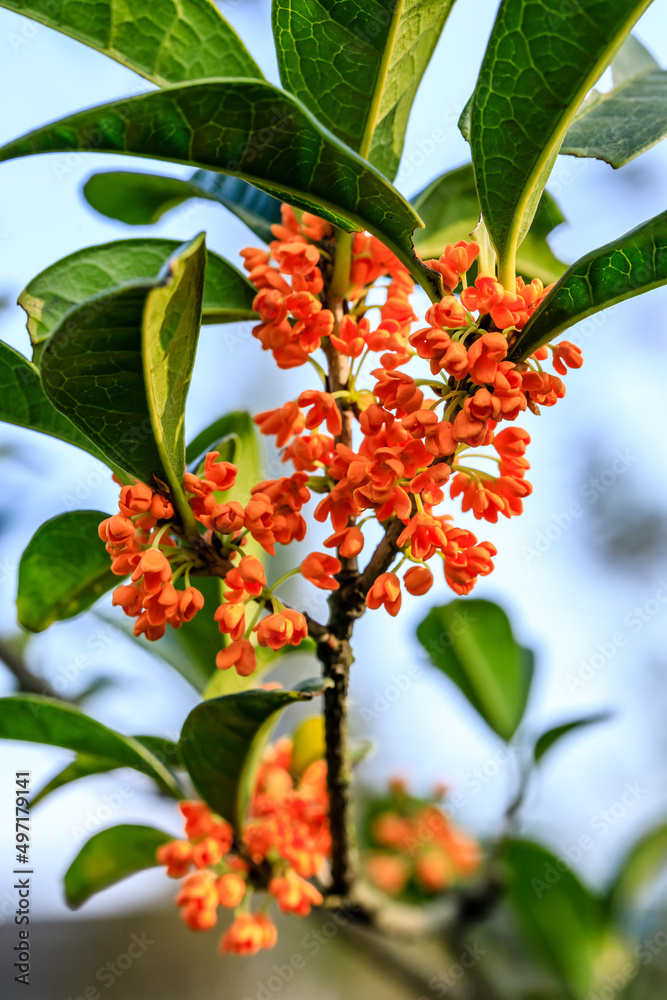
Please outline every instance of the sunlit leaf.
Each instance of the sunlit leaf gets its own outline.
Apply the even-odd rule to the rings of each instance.
[[[283,86],[310,108],[320,121],[348,146],[360,153],[391,179],[395,176],[401,157],[409,115],[418,88],[455,0],[375,0],[341,3],[336,0],[274,0],[272,9],[275,42]]]
[[[210,0],[161,0],[148,4],[140,0],[8,0],[0,0],[0,6],[24,15],[66,34],[114,59],[158,85],[220,75],[262,77],[261,72],[234,31]]]
[[[470,113],[470,139],[477,186],[485,222],[500,261],[500,278],[507,283],[514,270],[514,256],[531,222],[549,174],[566,133],[582,101],[617,52],[636,21],[650,4],[650,0],[583,0],[565,5],[559,0],[502,0],[486,51],[473,97]]]
[[[157,865],[156,854],[158,848],[172,839],[171,835],[151,827],[140,825],[123,824],[101,831],[85,843],[65,874],[64,881],[66,900],[70,908],[77,909],[96,893],[135,873]]]
[[[441,607],[434,608],[418,627],[417,636],[428,652],[434,664],[458,686],[471,704],[499,736],[508,741],[513,735],[523,716],[532,680],[532,664],[513,636],[510,623],[503,609],[485,599],[454,600]]]

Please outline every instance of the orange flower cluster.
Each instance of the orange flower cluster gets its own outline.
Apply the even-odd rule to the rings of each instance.
[[[235,909],[234,920],[221,939],[220,951],[254,955],[261,949],[274,947],[277,935],[275,925],[265,912],[251,913],[249,907],[260,864],[264,872],[265,888],[283,913],[305,916],[322,901],[322,895],[308,879],[320,875],[330,851],[325,761],[316,759],[298,779],[291,771],[292,741],[284,737],[268,748],[260,763],[246,824],[235,843],[231,825],[212,812],[204,803],[196,801],[180,802],[180,809],[185,819],[185,839],[171,840],[159,848],[156,855],[158,863],[166,866],[167,876],[185,879],[175,899],[184,921],[192,930],[207,930],[216,925],[218,906]],[[271,874],[267,880],[265,873],[267,865]]]
[[[549,354],[546,346],[522,364],[508,360],[511,333],[522,328],[548,292],[537,278],[528,284],[518,277],[514,291],[506,290],[493,275],[479,273],[473,285],[467,285],[466,275],[480,253],[477,243],[449,244],[440,259],[425,263],[442,275],[447,294],[426,312],[427,327],[410,332],[415,316],[409,301],[414,286],[406,269],[376,239],[363,233],[354,235],[347,311],[336,330],[320,321],[317,337],[305,336],[305,314],[293,311],[294,296],[311,295],[312,316],[326,312],[317,298],[325,284],[326,266],[321,254],[336,247],[330,226],[306,215],[300,225],[290,207],[283,206],[283,224],[273,228],[276,239],[267,253],[250,249],[242,251],[251,279],[259,289],[255,303],[263,322],[253,332],[285,368],[305,363],[318,347],[329,345],[352,360],[363,354],[356,373],[353,369],[346,389],[333,395],[327,388],[306,391],[280,408],[258,414],[255,419],[263,434],[274,435],[284,462],[292,462],[297,475],[316,474],[304,482],[323,495],[314,512],[315,520],[331,523],[333,532],[323,544],[347,559],[358,556],[365,544],[358,518],[366,514],[384,524],[395,517],[405,524],[397,543],[402,559],[413,563],[401,580],[409,594],[424,594],[434,580],[426,562],[436,555],[442,561],[445,580],[457,594],[469,594],[479,576],[492,572],[496,548],[433,509],[443,502],[448,481],[450,498],[462,496],[462,509],[495,524],[499,515],[518,515],[533,486],[526,480],[528,433],[513,427],[497,431],[500,421],[514,421],[521,412],[553,405],[566,392],[560,376],[544,372],[541,363]],[[380,575],[368,592],[367,605],[396,615],[401,605],[401,581],[394,569]],[[583,363],[580,350],[565,341],[552,350],[555,370],[560,374]],[[378,307],[381,320],[374,331],[368,318],[367,294],[379,279],[385,281],[386,300]],[[381,366],[371,371],[375,381],[371,391],[356,390],[356,381],[367,352],[379,353]],[[464,464],[464,453],[491,445],[497,454],[479,456],[498,463],[497,475]],[[342,409],[356,416],[360,441],[353,446],[340,440]],[[428,362],[432,378],[415,378],[400,369],[411,360]],[[338,585],[335,568],[326,574],[304,572],[319,587],[328,574],[332,589]],[[425,388],[433,390],[434,398],[425,398]]]
[[[393,796],[384,809],[376,814],[369,825],[368,837],[370,848],[365,860],[366,871],[375,884],[389,895],[397,896],[409,889],[427,895],[441,893],[460,880],[472,876],[481,865],[481,852],[477,841],[454,824],[434,802],[415,799],[407,795],[401,782],[393,782],[392,786]]]
[[[120,605],[128,616],[135,617],[134,635],[145,635],[148,640],[157,640],[164,635],[167,623],[176,629],[190,621],[203,606],[204,599],[200,591],[188,584],[182,591],[173,585],[181,574],[172,572],[177,564],[184,567],[182,552],[173,538],[162,528],[157,528],[158,522],[164,521],[168,524],[174,513],[172,504],[145,484],[138,483],[121,487],[118,513],[102,521],[99,526],[98,533],[111,557],[111,571],[118,576],[131,575],[131,583],[122,585],[115,589],[112,600],[113,605]]]
[[[368,320],[348,315],[335,333],[333,313],[322,306],[319,296],[324,288],[319,249],[326,243],[333,244],[333,230],[330,224],[308,213],[303,213],[299,224],[290,205],[282,205],[282,224],[271,227],[276,238],[266,251],[256,248],[247,248],[241,251],[249,277],[258,290],[253,306],[263,320],[252,332],[266,350],[271,350],[278,366],[287,369],[305,364],[311,355],[322,346],[322,340],[329,337],[335,349],[352,358],[358,357],[366,347],[405,355],[410,324],[416,317],[407,298],[414,287],[407,271],[378,240],[363,233],[354,233],[350,293],[353,297],[385,275],[391,278],[379,328],[371,335]],[[330,434],[337,432],[329,426]]]
[[[481,273],[468,285],[467,274],[480,253],[476,242],[459,241],[427,266],[441,273],[447,294],[426,312],[426,326],[413,332],[412,281],[406,268],[372,235],[353,234],[349,282],[342,318],[338,323],[326,305],[337,241],[332,226],[305,212],[298,221],[290,206],[285,206],[268,250],[249,248],[241,253],[258,292],[254,304],[262,320],[253,333],[283,369],[312,362],[324,384],[254,418],[262,433],[273,436],[294,473],[254,484],[246,504],[231,498],[238,469],[210,451],[198,473],[185,473],[183,488],[206,541],[228,561],[222,601],[214,614],[226,643],[217,656],[217,666],[247,676],[255,671],[257,645],[276,649],[301,643],[309,631],[306,616],[283,605],[267,585],[263,564],[244,547],[252,539],[268,554],[307,535],[303,509],[315,491],[319,496],[313,518],[332,527],[323,545],[337,553],[310,552],[293,571],[324,591],[339,589],[343,559],[354,559],[363,552],[365,522],[397,523],[398,562],[372,581],[366,596],[367,607],[398,614],[404,590],[413,595],[426,594],[434,582],[429,560],[441,561],[445,582],[458,594],[469,594],[479,577],[492,572],[495,547],[438,510],[446,497],[461,497],[463,511],[490,522],[520,514],[533,486],[526,480],[528,433],[512,424],[522,412],[552,405],[566,392],[561,375],[583,363],[580,349],[568,342],[541,348],[524,363],[507,359],[512,336],[522,328],[548,292],[537,278],[528,284],[518,277],[514,290],[505,289],[493,275]],[[134,631],[152,640],[190,620],[203,604],[202,594],[188,583],[190,569],[206,567],[173,527],[172,501],[142,483],[122,487],[118,513],[99,526],[117,574],[132,578],[114,592],[114,602],[137,619]],[[320,348],[342,354],[350,368],[345,387],[334,392],[313,354]],[[379,367],[370,366],[370,389],[356,387],[368,354],[379,356]],[[469,464],[469,456],[498,464],[493,473]],[[343,432],[343,414],[352,414],[356,429],[353,438]],[[417,378],[401,369],[410,362],[432,377]],[[542,368],[551,350],[556,375]],[[377,309],[380,320],[374,325],[367,314]],[[174,586],[183,574],[185,590]]]

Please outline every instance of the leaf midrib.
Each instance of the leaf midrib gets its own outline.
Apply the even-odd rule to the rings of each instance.
[[[388,75],[399,25],[404,9],[404,0],[398,0],[394,8],[390,30],[388,34],[376,81],[373,98],[366,124],[358,151],[360,156],[367,160],[371,145],[374,132],[378,122],[378,113],[381,101],[383,96]]]

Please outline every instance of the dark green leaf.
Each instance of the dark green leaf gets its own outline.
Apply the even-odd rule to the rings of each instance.
[[[217,79],[153,92],[84,111],[34,131],[0,149],[0,161],[40,153],[90,149],[91,129],[99,138],[95,152],[116,152],[187,163],[240,177],[264,191],[314,213],[347,230],[365,229],[377,236],[393,251],[431,295],[441,295],[440,277],[422,265],[414,257],[410,234],[421,222],[411,207],[381,174],[325,130],[298,100],[258,80]]]
[[[476,181],[485,223],[500,260],[500,280],[508,283],[514,270],[515,253],[527,230],[564,137],[581,102],[612,59],[636,21],[650,4],[650,0],[584,0],[564,5],[561,0],[502,0],[486,51],[472,101],[470,124],[470,138]]]
[[[140,871],[157,866],[156,853],[158,848],[173,838],[168,834],[149,826],[122,824],[102,831],[94,835],[83,847],[70,866],[64,877],[65,897],[70,908],[77,909],[94,894]]]
[[[321,682],[310,690],[267,690],[255,689],[208,700],[195,707],[186,719],[181,733],[180,746],[181,756],[198,793],[209,806],[238,828],[244,819],[253,784],[256,765],[277,713],[294,702],[309,700],[322,689]]]
[[[410,200],[423,220],[426,228],[415,232],[414,241],[416,249],[423,259],[440,257],[448,243],[468,238],[478,223],[480,212],[472,165],[469,164],[441,175]],[[567,266],[555,257],[547,242],[547,236],[565,220],[556,203],[548,193],[544,191],[529,231],[518,250],[517,271],[528,278],[538,277],[546,284],[556,281]]]
[[[602,94],[577,116],[566,134],[560,153],[583,157],[592,157],[603,160],[615,168],[621,167],[663,139],[667,133],[667,71],[657,69],[650,73],[636,77],[606,94]]]
[[[49,781],[36,793],[30,795],[30,803],[33,808],[50,794],[58,789],[83,778],[116,770],[120,766],[117,761],[91,754],[79,754],[75,759]],[[148,749],[170,770],[179,764],[178,746],[171,741],[158,737],[147,736],[143,737],[134,737],[140,743]]]
[[[184,434],[184,408],[193,364],[200,319],[206,249],[200,235],[169,258],[157,278],[133,280],[90,298],[68,312],[44,346],[41,362],[42,385],[50,401],[97,444],[114,461],[141,480],[151,484],[154,476],[168,483],[185,525],[192,516],[182,491],[185,455]]]
[[[542,734],[535,743],[533,754],[535,762],[538,762],[551,748],[555,744],[568,734],[581,728],[609,720],[611,716],[609,712],[600,712],[565,723],[552,728]]]
[[[514,639],[509,621],[503,609],[487,600],[468,599],[453,601],[444,606],[433,609],[417,629],[417,636],[426,649],[435,665],[454,681],[472,705],[499,736],[508,741],[513,735],[523,716],[530,688],[532,670],[525,653]]]
[[[401,157],[409,114],[418,88],[455,0],[364,0],[345,0],[273,0],[273,20],[275,41],[283,86],[302,101],[339,139],[366,158],[392,180],[396,174]]]
[[[36,695],[16,695],[0,698],[0,738],[32,742],[61,747],[83,754],[90,754],[116,761],[118,766],[130,767],[143,772],[159,782],[162,787],[175,797],[180,797],[180,790],[172,775],[157,756],[134,738],[121,735],[82,713],[77,709],[55,700]]]
[[[108,461],[102,451],[63,414],[56,409],[45,395],[37,368],[21,354],[5,343],[0,342],[0,420],[21,426],[52,436],[81,448],[102,461]]]
[[[262,74],[236,34],[210,0],[159,0],[148,5],[142,0],[9,0],[0,0],[0,6],[24,15],[66,34],[116,60],[158,85],[210,77],[222,74],[260,78]]]
[[[133,225],[150,225],[158,221],[165,213],[192,198],[206,199],[221,204],[238,216],[263,242],[267,243],[273,238],[270,227],[281,220],[280,201],[236,177],[226,176],[199,169],[187,180],[131,171],[107,171],[94,174],[85,184],[83,192],[90,205],[103,215]]]
[[[509,870],[508,897],[528,942],[547,967],[557,976],[569,1000],[584,1000],[589,994],[601,946],[602,910],[599,899],[587,889],[559,858],[538,845],[523,841],[511,841],[506,847],[505,860]]]
[[[667,282],[667,212],[663,212],[620,238],[587,254],[569,268],[517,337],[510,352],[512,360],[521,360],[529,356],[543,344],[552,340],[571,326],[591,315],[624,300],[651,290]]]
[[[118,577],[111,573],[109,555],[98,535],[98,524],[109,515],[95,510],[65,512],[45,522],[36,532],[22,555],[19,567],[17,605],[19,622],[25,628],[34,632],[42,631],[55,621],[72,618],[92,605],[98,598],[120,582]]]
[[[95,295],[111,290],[115,286],[136,279],[157,277],[166,260],[179,249],[179,241],[160,239],[129,239],[82,249],[56,262],[33,278],[20,295],[18,301],[28,315],[27,327],[34,348],[44,342],[72,307]],[[256,290],[235,267],[209,250],[207,254],[202,315],[203,323],[223,323],[256,317],[251,307]]]
[[[607,900],[612,916],[617,917],[624,911],[640,906],[642,893],[657,881],[667,865],[667,822],[649,831],[634,844],[621,863],[607,893]]]

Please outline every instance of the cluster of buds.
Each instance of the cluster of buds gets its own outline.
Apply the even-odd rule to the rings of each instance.
[[[416,317],[409,300],[414,287],[407,269],[372,235],[353,234],[347,296],[336,317],[327,307],[338,238],[329,224],[305,212],[298,221],[292,209],[283,205],[282,223],[273,227],[275,239],[266,251],[249,247],[241,253],[258,292],[254,304],[262,320],[253,333],[284,369],[311,362],[324,384],[254,418],[262,433],[273,436],[285,462],[294,466],[292,474],[256,483],[244,505],[232,497],[238,469],[210,451],[198,473],[185,474],[183,488],[203,535],[196,554],[179,532],[170,499],[141,483],[122,487],[119,514],[102,523],[100,532],[111,555],[113,571],[132,580],[116,589],[113,601],[136,619],[135,633],[159,639],[168,624],[178,628],[203,606],[202,594],[189,584],[189,570],[207,571],[199,556],[206,543],[225,561],[223,601],[214,613],[225,642],[216,665],[249,676],[256,668],[256,647],[298,646],[308,633],[307,617],[280,602],[273,591],[286,577],[299,572],[313,585],[326,591],[339,588],[344,560],[356,560],[365,547],[364,523],[376,520],[386,531],[393,522],[397,563],[374,578],[366,592],[367,607],[398,614],[403,592],[424,595],[434,583],[430,560],[440,561],[445,581],[458,594],[469,594],[479,578],[492,572],[496,548],[438,510],[447,497],[461,497],[463,510],[489,522],[519,514],[533,486],[526,480],[528,433],[512,424],[525,411],[553,405],[566,392],[561,376],[582,364],[581,350],[569,342],[542,347],[524,362],[509,360],[510,343],[548,293],[538,278],[506,290],[493,274],[479,273],[471,285],[466,276],[480,254],[477,243],[460,241],[427,265],[441,274],[447,293],[425,313],[428,326],[412,331]],[[269,589],[262,562],[246,548],[250,539],[267,554],[306,537],[307,524],[302,511],[315,492],[319,499],[312,516],[332,529],[322,546],[336,553],[313,552]],[[319,349],[342,358],[349,373],[336,392],[313,355]],[[416,378],[401,369],[410,362],[423,367],[426,378]],[[368,354],[379,356],[379,366],[362,373]],[[471,457],[497,465],[493,472],[470,464]],[[555,375],[542,368],[551,351]],[[356,387],[361,374],[370,380],[366,388]],[[375,325],[369,321],[374,309],[380,315]],[[185,590],[174,587],[183,575]]]
[[[524,363],[507,360],[513,334],[523,327],[548,292],[537,278],[527,284],[519,276],[514,290],[504,289],[495,276],[479,273],[473,285],[467,285],[467,273],[479,255],[478,244],[464,241],[448,246],[440,259],[425,263],[441,274],[447,294],[426,312],[427,327],[411,332],[415,315],[409,301],[414,286],[406,269],[373,236],[355,234],[345,315],[331,332],[299,344],[301,365],[320,346],[346,356],[352,369],[344,391],[308,390],[279,408],[258,414],[255,419],[262,433],[274,436],[284,462],[291,462],[299,475],[312,474],[307,486],[322,496],[313,514],[317,521],[330,522],[333,532],[323,543],[344,558],[356,558],[364,548],[363,524],[372,518],[386,526],[395,518],[405,525],[398,538],[398,564],[375,579],[367,595],[367,605],[396,615],[401,605],[401,585],[413,596],[427,593],[434,579],[427,560],[440,558],[446,582],[457,594],[469,594],[479,577],[492,572],[496,547],[452,523],[451,515],[435,512],[448,491],[451,498],[462,496],[462,509],[490,522],[520,514],[533,486],[526,480],[528,433],[514,426],[496,430],[500,421],[513,421],[524,411],[552,405],[566,392],[560,375],[583,364],[580,349],[568,342],[541,348]],[[316,297],[322,286],[323,255],[336,247],[328,225],[305,215],[300,225],[289,207],[283,206],[283,224],[273,229],[278,240],[259,258],[260,251],[243,250],[250,277],[260,290],[255,303],[263,321],[254,332],[266,348],[278,328],[292,346],[301,335],[303,321],[288,317],[293,294],[304,295],[300,282],[313,281],[309,293]],[[381,354],[371,390],[355,388],[368,353]],[[341,410],[355,414],[359,442],[341,440]],[[492,446],[496,453],[476,456],[499,465],[494,473],[468,465],[468,453]],[[432,378],[414,378],[400,368],[420,359],[428,364]],[[377,307],[367,305],[370,288],[382,278],[386,301]],[[544,371],[542,363],[552,351],[556,375]],[[380,321],[373,330],[366,313],[377,308]],[[261,310],[270,299],[277,310],[270,315]],[[396,571],[406,561],[412,564],[400,579]],[[357,370],[351,363],[361,355]]]
[[[322,901],[322,895],[310,880],[321,874],[330,852],[326,764],[320,759],[312,762],[299,777],[292,772],[292,741],[284,737],[268,748],[261,760],[246,823],[236,840],[230,824],[215,814],[201,801],[184,801],[179,804],[185,823],[185,838],[171,840],[157,850],[157,863],[166,866],[167,876],[184,880],[175,901],[187,926],[194,930],[208,930],[217,924],[219,906],[234,909],[234,919],[220,941],[220,951],[253,955],[261,949],[274,947],[277,935],[275,925],[265,911],[251,912],[252,895],[260,885],[284,913],[305,916]]]
[[[390,786],[391,798],[383,802],[380,809],[375,808],[368,830],[369,849],[365,858],[365,870],[373,882],[388,895],[397,896],[416,893],[429,896],[444,892],[462,880],[470,878],[480,867],[482,856],[478,842],[451,821],[438,803],[440,796],[433,800],[419,800],[408,795],[402,782],[395,781]]]
[[[150,640],[157,640],[164,635],[167,623],[176,629],[190,621],[203,606],[204,600],[201,592],[189,584],[188,572],[190,563],[187,553],[169,532],[174,514],[172,503],[145,484],[140,482],[120,488],[119,513],[101,521],[98,531],[111,557],[111,571],[121,577],[130,575],[131,582],[115,588],[112,601],[114,605],[120,605],[128,616],[136,618],[134,635],[144,635]],[[175,583],[184,575],[187,583],[184,589],[177,589]]]

